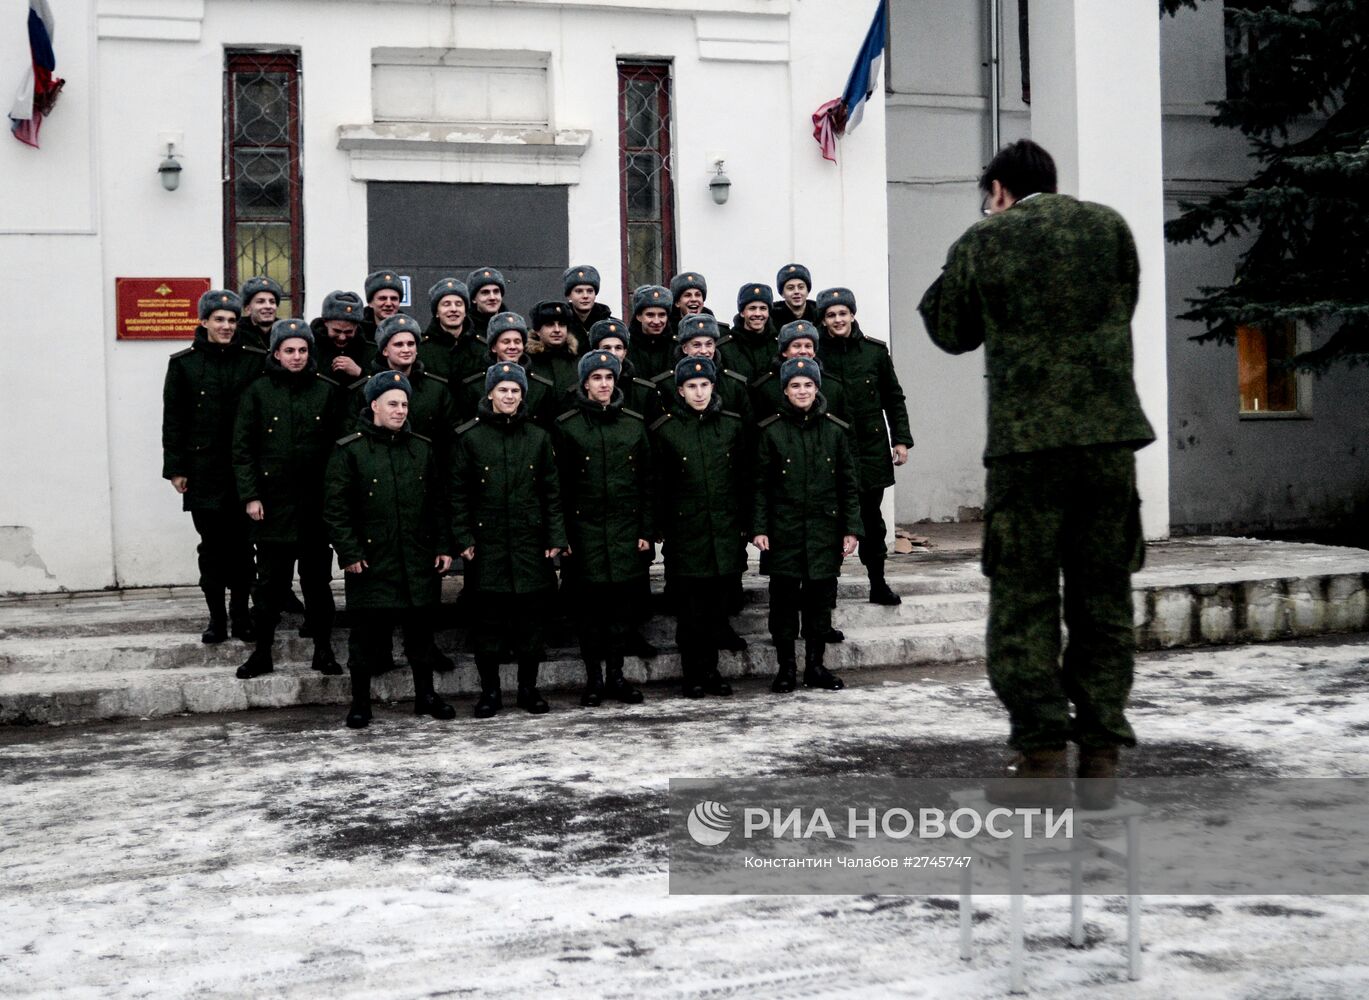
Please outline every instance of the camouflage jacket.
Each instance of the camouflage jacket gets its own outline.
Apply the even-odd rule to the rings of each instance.
[[[1134,383],[1130,321],[1139,295],[1139,263],[1133,238],[1123,218],[1111,208],[1056,194],[1039,194],[975,224],[951,248],[942,273],[925,294],[919,308],[934,343],[950,353],[963,353],[985,345],[988,386],[988,434],[985,458],[1067,447],[1126,443],[1138,448],[1155,438],[1141,407]]]

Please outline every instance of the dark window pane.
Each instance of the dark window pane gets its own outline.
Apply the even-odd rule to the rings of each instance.
[[[626,186],[628,219],[633,220],[655,220],[660,218],[660,157],[655,153],[634,153],[626,155],[626,175],[624,181]]]
[[[664,275],[661,228],[653,223],[629,223],[628,231],[629,287],[635,288],[641,285],[662,283],[668,276]]]
[[[254,218],[288,219],[290,210],[289,155],[286,150],[245,148],[236,150],[233,155],[236,207],[239,217]]]
[[[288,78],[285,74],[271,73],[248,74],[235,75],[235,117],[234,142],[257,145],[284,144],[288,142],[288,125],[290,116]]]
[[[657,108],[658,96],[658,83],[653,80],[634,80],[628,82],[626,88],[626,118],[625,145],[630,148],[658,149],[660,125]]]

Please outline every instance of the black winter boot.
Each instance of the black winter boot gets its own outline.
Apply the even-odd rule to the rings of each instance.
[[[693,699],[702,698],[705,692],[702,682],[698,651],[692,648],[687,650],[681,649],[680,653],[682,669],[682,681],[681,692],[684,697]]]
[[[884,563],[872,564],[867,567],[870,586],[868,599],[870,603],[887,606],[896,606],[902,603],[901,597],[892,590],[887,583],[884,573]]]
[[[581,706],[590,707],[600,706],[604,695],[604,684],[601,661],[586,659],[586,686],[581,698]]]
[[[490,657],[480,656],[476,661],[481,688],[481,694],[474,708],[474,718],[488,718],[497,714],[502,708],[502,696],[498,657]]]
[[[809,688],[819,688],[829,690],[840,690],[844,688],[844,682],[824,666],[825,644],[814,640],[805,640],[805,666],[802,685]]]
[[[331,633],[324,633],[315,637],[311,669],[330,676],[343,674],[343,669],[337,660],[331,646]]]
[[[772,692],[779,693],[788,693],[794,691],[797,681],[797,666],[795,648],[795,642],[791,640],[774,640],[778,663],[778,669],[771,686]]]
[[[370,692],[370,675],[359,662],[351,666],[350,673],[352,702],[346,721],[347,728],[358,729],[367,727],[372,719]]]
[[[643,694],[626,680],[623,673],[623,656],[615,654],[607,657],[606,662],[606,673],[605,688],[607,695],[624,704],[639,704],[643,702],[644,698]]]
[[[729,696],[733,693],[731,686],[722,677],[718,669],[718,657],[716,651],[710,651],[710,654],[705,656],[701,664],[701,683],[705,693],[720,696]]]
[[[259,611],[256,632],[257,637],[256,647],[246,662],[237,669],[236,676],[240,679],[248,679],[270,673],[274,671],[272,648],[274,641],[274,624],[267,619],[265,614]]]
[[[231,592],[229,606],[230,636],[245,642],[255,642],[256,632],[253,626],[253,616],[249,609],[248,594],[247,589]]]
[[[831,644],[844,642],[845,638],[844,632],[834,627],[830,627],[822,638],[823,644]]]
[[[201,636],[202,644],[217,644],[226,641],[228,637],[228,619],[223,590],[204,589],[204,594],[209,613],[209,620]]]
[[[426,664],[420,665],[414,663],[411,667],[415,692],[414,715],[426,715],[438,720],[449,720],[454,718],[456,713],[454,707],[439,698],[434,691],[432,668]]]
[[[535,659],[519,660],[518,669],[518,691],[516,699],[517,705],[532,714],[543,714],[549,711],[549,706],[537,689],[537,684],[540,661]]]

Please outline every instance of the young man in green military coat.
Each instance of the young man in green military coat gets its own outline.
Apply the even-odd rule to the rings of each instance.
[[[673,303],[670,313],[669,329],[672,339],[677,335],[679,326],[682,321],[692,316],[703,315],[714,316],[713,311],[706,306],[707,290],[707,282],[703,275],[697,272],[682,272],[671,279],[669,287]]]
[[[266,351],[245,344],[236,329],[242,307],[237,293],[223,289],[206,292],[198,303],[199,324],[191,347],[170,356],[165,381],[162,431],[163,475],[181,497],[184,510],[190,512],[200,540],[198,551],[199,584],[208,606],[209,621],[201,636],[203,643],[221,643],[231,636],[250,642],[253,636],[248,600],[253,578],[253,555],[247,521],[234,484],[231,452],[235,413],[241,393],[262,373]],[[225,589],[232,595],[225,608]]]
[[[650,425],[656,472],[657,522],[665,543],[664,552],[677,622],[676,640],[683,666],[683,693],[688,697],[732,694],[718,670],[718,650],[730,643],[727,599],[734,580],[745,570],[746,513],[750,508],[750,443],[747,425],[738,414],[724,409],[721,396],[715,392],[718,375],[711,358],[695,357],[680,359],[673,374],[679,404]]]
[[[748,381],[744,375],[727,367],[725,358],[720,356],[719,345],[722,334],[715,317],[709,314],[699,314],[687,318],[678,325],[676,333],[677,343],[676,355],[672,361],[672,367],[652,378],[662,399],[671,400],[674,396],[674,377],[678,361],[683,358],[703,357],[713,361],[718,369],[716,391],[721,398],[723,407],[739,414],[749,426],[753,421]]]
[[[481,341],[487,341],[490,321],[497,315],[504,311],[504,300],[506,293],[505,279],[500,271],[494,267],[484,266],[469,272],[466,282],[472,305],[471,314],[475,336]]]
[[[331,450],[344,421],[345,393],[336,382],[318,373],[312,357],[313,333],[303,319],[280,319],[273,325],[265,377],[255,381],[244,393],[237,410],[233,447],[233,466],[238,496],[252,525],[257,554],[254,594],[256,649],[236,673],[241,680],[273,672],[272,648],[286,593],[290,591],[297,561],[304,599],[305,623],[314,643],[312,668],[326,674],[342,673],[331,648],[334,604],[331,588],[332,554],[321,514],[324,474]]]
[[[558,398],[567,405],[578,384],[578,360],[588,339],[588,331],[578,335],[571,332],[572,310],[568,303],[560,300],[547,300],[536,304],[529,315],[530,336],[526,349],[532,370],[552,381]],[[603,318],[609,318],[607,308],[602,306]]]
[[[771,320],[777,329],[797,320],[803,320],[817,325],[819,321],[817,305],[809,296],[813,288],[811,272],[805,265],[794,262],[781,267],[776,274],[776,288],[781,296],[772,303]]]
[[[483,339],[475,333],[468,290],[464,282],[454,277],[444,277],[429,288],[429,299],[432,316],[419,344],[418,356],[426,371],[446,379],[449,385],[459,385],[463,379],[485,369],[486,346]]]
[[[558,398],[555,383],[548,376],[532,370],[532,362],[527,352],[528,330],[526,322],[520,314],[504,311],[488,321],[486,340],[488,346],[485,369],[464,379],[458,389],[459,396],[458,409],[464,419],[469,420],[477,414],[481,401],[487,397],[484,388],[484,373],[491,364],[516,363],[528,373],[528,389],[524,401],[524,409],[528,419],[540,426],[548,427],[563,408],[564,399]]]
[[[427,654],[433,647],[432,615],[440,599],[440,578],[452,564],[450,499],[431,440],[412,431],[407,418],[411,386],[403,373],[388,370],[371,376],[365,388],[365,406],[355,432],[338,440],[325,476],[323,516],[332,546],[344,571],[347,607],[362,655],[351,660],[352,704],[346,721],[349,728],[363,728],[371,722],[370,685],[373,665],[388,662],[394,625],[401,626],[413,676],[416,714],[442,719],[454,718],[454,709],[434,694],[432,665]]]
[[[785,325],[780,331],[778,343],[779,349],[778,356],[770,361],[767,370],[751,382],[752,411],[756,419],[760,420],[779,412],[784,399],[780,381],[780,367],[786,359],[796,357],[817,358],[820,332],[812,323],[800,320]],[[840,378],[824,370],[821,393],[826,404],[826,412],[845,420],[846,416],[845,385]]]
[[[1025,801],[1066,784],[1066,741],[1079,743],[1080,803],[1099,808],[1113,801],[1119,747],[1136,743],[1125,710],[1132,681],[1134,647],[1131,577],[1144,558],[1134,452],[1155,439],[1133,383],[1131,318],[1139,295],[1139,264],[1134,242],[1124,218],[1110,208],[1056,193],[1055,163],[1042,147],[1025,139],[999,151],[980,179],[991,215],[972,226],[951,248],[943,270],[918,307],[934,342],[949,353],[963,353],[984,345],[988,384],[987,495],[982,566],[991,583],[987,649],[989,679],[1010,717],[1010,745],[1021,754],[1013,777],[988,789],[994,801]],[[1061,663],[1060,576],[1064,575],[1064,619],[1069,639]]]
[[[273,327],[284,292],[280,284],[268,276],[260,275],[248,278],[243,284],[239,293],[243,309],[238,324],[239,337],[244,344],[267,351]]]
[[[638,591],[648,572],[646,555],[655,536],[651,457],[646,428],[641,415],[623,407],[623,394],[616,386],[622,368],[616,357],[603,349],[585,353],[578,365],[582,383],[573,408],[556,419],[554,438],[569,539],[570,564],[566,567],[580,602],[577,616],[587,680],[582,705],[598,705],[605,696],[630,704],[641,703],[643,695],[625,679],[623,671],[627,640],[639,608]]]
[[[898,605],[902,600],[886,583],[885,568],[887,553],[886,527],[881,512],[884,490],[894,484],[894,467],[905,464],[913,443],[905,401],[886,343],[864,335],[856,318],[856,298],[849,288],[832,288],[821,292],[816,303],[823,331],[818,347],[824,375],[835,375],[845,387],[846,417],[853,431],[853,446],[861,475],[860,505],[863,527],[859,556],[867,571],[870,585],[869,602],[883,605]]]
[[[629,355],[636,377],[650,379],[671,368],[675,345],[671,321],[672,295],[666,287],[655,285],[645,285],[634,290],[632,304],[633,313],[629,328]]]
[[[367,275],[364,281],[364,293],[367,303],[363,310],[363,315],[358,332],[365,342],[373,342],[379,325],[399,312],[403,294],[403,284],[398,273],[392,270],[380,270]]]
[[[482,692],[474,710],[477,718],[491,717],[503,707],[499,667],[506,653],[512,652],[518,664],[517,705],[536,715],[549,708],[537,690],[538,669],[545,654],[544,641],[547,613],[554,596],[556,580],[553,561],[567,545],[557,471],[549,434],[529,421],[522,406],[528,379],[522,366],[504,361],[489,367],[486,377],[488,392],[475,418],[458,428],[452,461],[453,543],[466,565],[465,585],[472,592],[472,644]]]
[[[588,332],[595,323],[610,317],[612,313],[609,306],[596,300],[602,283],[598,269],[591,265],[581,264],[567,268],[563,274],[565,304],[570,311],[568,319],[568,331],[574,339],[577,357],[587,349]],[[537,324],[534,317],[534,329]]]
[[[831,613],[842,561],[855,551],[861,530],[858,472],[852,454],[848,425],[827,413],[820,392],[822,370],[813,359],[791,358],[780,368],[785,400],[780,412],[761,422],[754,469],[753,542],[760,551],[769,553],[769,629],[780,664],[771,689],[777,693],[791,692],[796,684],[795,641],[801,633],[805,640],[804,686],[837,690],[845,685],[824,666],[825,637],[831,628]]]
[[[732,322],[731,332],[720,339],[719,344],[725,362],[730,369],[743,375],[749,382],[764,374],[769,368],[779,348],[776,329],[771,320],[771,301],[773,293],[769,285],[757,282],[741,286],[737,298],[737,314]]]
[[[310,323],[314,341],[311,357],[317,371],[350,390],[358,389],[367,376],[374,344],[372,340],[365,340],[358,334],[365,304],[356,292],[334,290],[324,298],[320,316]]]
[[[628,325],[613,317],[595,323],[590,331],[588,349],[593,350],[602,350],[612,354],[619,361],[621,368],[617,386],[624,394],[624,407],[654,420],[664,409],[657,384],[640,376],[633,363],[628,347],[631,337]],[[571,394],[569,404],[573,405],[578,386]]]

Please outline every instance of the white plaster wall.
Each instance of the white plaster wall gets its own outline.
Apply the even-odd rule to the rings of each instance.
[[[607,302],[616,307],[620,282],[616,59],[621,55],[671,59],[674,64],[674,155],[679,263],[707,274],[712,307],[730,319],[738,285],[772,274],[791,257],[809,262],[820,282],[858,286],[863,313],[878,333],[887,309],[884,112],[876,99],[857,133],[843,143],[840,168],[821,160],[808,117],[819,104],[839,94],[869,21],[840,0],[703,0],[654,4],[524,4],[227,0],[202,5],[162,0],[120,21],[125,8],[107,4],[98,42],[92,1],[59,11],[59,70],[73,79],[46,131],[43,169],[16,171],[25,149],[0,143],[0,171],[19,180],[0,217],[0,287],[13,298],[42,300],[67,349],[63,408],[46,407],[43,436],[19,433],[17,415],[39,409],[46,395],[21,389],[6,396],[2,439],[7,468],[44,470],[28,489],[4,489],[0,525],[27,526],[46,571],[22,552],[23,567],[6,563],[7,537],[0,537],[0,589],[33,590],[193,582],[194,530],[175,493],[160,477],[160,399],[166,361],[184,342],[114,342],[114,279],[121,276],[205,276],[222,283],[222,95],[224,47],[279,45],[301,49],[306,313],[332,288],[358,288],[367,268],[366,185],[352,179],[349,155],[337,149],[337,127],[370,121],[370,50],[382,46],[525,48],[551,51],[553,127],[593,132],[569,198],[571,257],[600,265]],[[181,189],[165,193],[156,174],[162,131],[180,132]],[[712,155],[724,156],[734,189],[728,206],[714,205],[707,190]],[[7,228],[79,229],[84,235],[9,236]],[[0,16],[23,7],[22,0],[5,0]],[[485,180],[501,180],[494,165]]]
[[[113,583],[104,367],[107,334],[103,325],[94,179],[99,169],[91,125],[97,108],[91,4],[79,2],[55,6],[57,74],[68,81],[55,110],[42,126],[39,151],[16,142],[5,129],[0,135],[0,173],[5,193],[0,200],[0,297],[28,308],[0,323],[0,348],[5,352],[7,384],[0,410],[0,592],[97,588]],[[20,69],[29,59],[26,33],[7,29],[0,36],[0,88],[5,112],[20,81]],[[20,377],[35,337],[57,346],[57,355],[37,362],[39,380]],[[24,25],[28,6],[24,0],[0,1],[0,25]],[[35,322],[16,322],[24,314]]]

